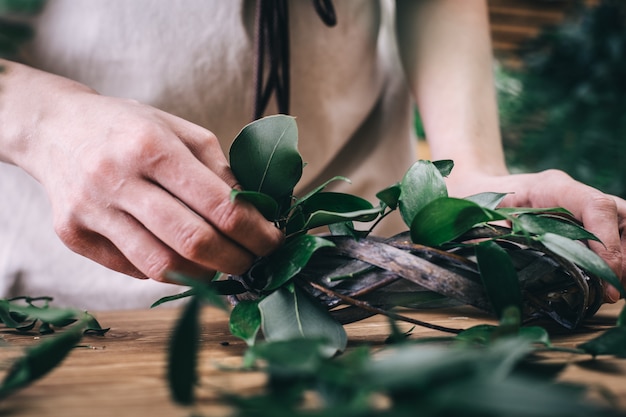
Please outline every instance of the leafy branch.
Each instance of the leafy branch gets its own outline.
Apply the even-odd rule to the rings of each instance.
[[[244,190],[233,190],[232,198],[248,201],[286,234],[286,244],[268,257],[260,258],[246,274],[212,282],[206,287],[196,284],[187,294],[197,296],[220,283],[235,282],[241,287],[227,295],[233,306],[230,316],[230,331],[250,346],[243,364],[256,367],[260,359],[270,377],[265,397],[243,398],[227,393],[225,397],[250,415],[312,415],[374,415],[370,402],[373,395],[386,395],[393,405],[379,415],[413,415],[418,397],[430,416],[453,412],[430,401],[457,387],[501,387],[514,402],[485,404],[485,397],[465,398],[471,415],[498,413],[509,415],[562,415],[553,411],[560,407],[574,415],[585,409],[563,405],[572,398],[569,390],[551,386],[553,402],[539,402],[537,407],[522,407],[524,394],[513,396],[515,391],[540,396],[513,371],[513,365],[525,361],[531,351],[553,349],[546,329],[528,324],[539,318],[550,318],[567,328],[574,328],[599,308],[603,295],[603,282],[626,294],[614,272],[582,243],[598,238],[581,227],[564,208],[497,208],[506,194],[484,193],[462,199],[449,197],[444,179],[454,167],[452,161],[417,161],[399,182],[378,193],[378,206],[350,194],[324,191],[333,181],[348,181],[343,177],[334,177],[300,198],[292,193],[302,174],[303,162],[297,150],[297,127],[293,117],[278,115],[255,121],[240,131],[230,150],[230,164]],[[404,352],[382,361],[359,350],[334,358],[346,349],[348,339],[342,324],[368,317],[377,314],[454,334],[439,339],[451,348],[437,349],[442,359],[432,369],[452,377],[421,376],[417,368],[403,373],[402,383],[392,380],[401,367],[411,362]],[[453,301],[473,305],[497,316],[499,325],[481,325],[466,329],[446,329],[397,313],[395,309],[439,305]],[[624,355],[626,320],[620,319],[615,328],[578,347],[577,353]],[[186,382],[171,381],[175,400],[185,404],[193,403],[194,362],[172,354],[170,368],[185,369]],[[173,342],[193,351],[195,332],[184,330],[197,320],[197,301],[192,301],[181,318]],[[398,209],[409,230],[386,239],[369,236],[374,226]],[[324,398],[324,407],[314,414],[303,412],[301,399],[311,389]],[[525,346],[511,357],[502,356],[501,346]],[[434,386],[409,382],[409,378],[442,381]],[[323,236],[308,233],[326,226],[331,234]],[[367,374],[380,363],[385,363],[375,375]],[[390,383],[369,385],[367,378]],[[468,362],[457,362],[454,357],[471,358]],[[495,224],[508,221],[508,229]],[[484,377],[492,371],[498,378]],[[262,332],[264,342],[256,342]],[[262,414],[253,411],[262,406]],[[181,333],[188,335],[176,341]]]

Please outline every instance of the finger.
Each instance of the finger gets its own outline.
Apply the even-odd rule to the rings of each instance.
[[[194,263],[182,257],[158,239],[133,217],[120,211],[112,210],[100,217],[94,232],[102,236],[106,235],[117,251],[111,251],[99,260],[108,265],[117,261],[112,256],[119,253],[133,265],[144,276],[163,282],[172,282],[172,273],[178,273],[197,278],[205,278],[213,276],[215,271]]]
[[[131,199],[122,195],[120,201],[131,202],[120,207],[136,219],[162,242],[182,257],[206,268],[233,274],[241,274],[248,270],[256,256],[222,234],[166,191],[156,185],[146,182],[135,186],[128,190],[135,198]]]
[[[619,229],[619,218],[617,205],[614,198],[588,186],[578,183],[572,188],[574,181],[567,177],[568,181],[564,184],[556,184],[562,186],[561,199],[558,203],[572,212],[575,217],[582,221],[584,227],[598,237],[602,243],[590,241],[588,246],[601,257],[615,273],[620,281],[623,276],[623,261],[624,261],[622,240]],[[606,285],[605,301],[616,302],[619,298],[619,292],[610,285]]]
[[[622,285],[626,287],[626,201],[623,199],[618,197],[614,197],[617,209],[618,215],[618,228],[621,240],[621,244],[623,256],[622,257],[621,274],[622,272],[621,279]],[[615,289],[613,289],[613,299],[619,299],[619,292]]]
[[[172,256],[171,260],[166,260],[162,262],[163,267],[153,267],[154,264],[147,255],[150,245],[141,235],[141,229],[131,232],[139,243],[131,245],[122,243],[120,239],[115,239],[115,244],[103,235],[85,227],[78,227],[71,231],[59,232],[59,235],[63,241],[71,250],[96,262],[110,269],[138,279],[145,279],[152,278],[160,282],[177,283],[171,276],[171,272],[181,273],[194,278],[209,280],[214,276],[215,272],[181,259],[177,259],[176,255]],[[132,230],[132,227],[125,227],[119,231],[108,222],[108,232],[114,231],[113,236],[122,236]],[[163,247],[157,243],[159,251],[168,252],[167,248]],[[144,249],[129,250],[129,248],[140,248]],[[168,259],[164,255],[161,259]],[[148,241],[152,240],[149,236]],[[122,248],[118,248],[116,244]]]
[[[212,132],[202,127],[173,115],[165,112],[164,117],[176,134],[185,144],[191,152],[200,162],[211,170],[228,185],[232,188],[236,187],[238,183],[228,163],[218,139]]]
[[[99,234],[86,229],[79,229],[71,232],[71,238],[67,234],[59,233],[59,235],[67,247],[73,251],[94,261],[112,270],[140,279],[148,279],[148,277],[133,265],[110,240]]]
[[[268,221],[250,204],[239,200],[231,201],[230,194],[232,188],[216,174],[193,156],[189,150],[180,144],[181,149],[174,149],[169,152],[176,152],[177,157],[161,158],[158,169],[153,169],[149,174],[150,179],[157,183],[197,213],[215,228],[219,233],[236,242],[250,252],[257,256],[264,256],[274,250],[282,241],[284,235]]]
[[[582,214],[581,219],[585,228],[586,228],[597,236],[602,243],[590,241],[588,246],[601,257],[615,273],[619,280],[621,281],[623,277],[623,250],[622,241],[619,233],[617,209],[614,201],[606,196],[600,196],[593,192],[591,198],[587,207]],[[605,296],[605,301],[610,302],[615,302],[619,300],[620,296],[619,291],[611,285],[606,285]]]

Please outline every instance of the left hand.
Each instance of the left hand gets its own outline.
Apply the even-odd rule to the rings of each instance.
[[[472,175],[455,175],[453,170],[448,186],[451,195],[462,197],[486,191],[511,193],[503,200],[502,206],[539,208],[560,207],[567,209],[580,221],[586,229],[597,236],[603,243],[589,241],[588,246],[603,259],[615,273],[622,283],[626,284],[626,201],[616,196],[605,194],[596,189],[576,181],[564,172],[557,170],[549,170],[538,173],[497,176]],[[605,301],[613,303],[619,300],[621,294],[613,287],[607,284],[605,292]]]

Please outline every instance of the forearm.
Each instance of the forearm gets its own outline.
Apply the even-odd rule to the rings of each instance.
[[[468,173],[487,175],[502,175],[507,173],[501,143],[492,70],[492,55],[486,2],[481,0],[398,0],[397,5],[397,20],[399,48],[406,74],[417,102],[431,150],[433,159],[453,159],[455,164],[451,181],[463,177]]]
[[[39,140],[44,133],[42,127],[49,120],[54,118],[54,113],[63,106],[65,100],[75,93],[94,93],[91,89],[74,81],[43,72],[23,65],[0,59],[0,66],[3,70],[0,74],[0,161],[11,163],[20,166],[33,174],[32,169],[33,162],[32,153],[39,145]]]

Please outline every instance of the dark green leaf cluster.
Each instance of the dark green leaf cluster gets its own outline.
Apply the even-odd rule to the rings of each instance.
[[[545,29],[540,36],[527,45],[522,52],[524,65],[521,71],[510,71],[512,76],[519,80],[522,89],[514,94],[502,93],[501,104],[509,109],[503,118],[503,136],[509,163],[525,170],[562,169],[578,180],[612,194],[626,196],[626,166],[623,162],[626,151],[626,76],[626,4],[621,0],[603,0],[597,6],[584,8],[560,26]]]
[[[44,0],[0,0],[0,58],[15,59],[19,57],[19,47],[22,43],[31,39],[34,33],[32,28],[26,23],[22,21],[22,17],[33,15],[39,12],[44,4]]]
[[[49,307],[49,303],[52,299],[48,297],[19,297],[12,299],[0,299],[0,318],[6,327],[22,332],[30,332],[39,324],[39,333],[43,335],[53,333],[55,328],[63,328],[58,334],[48,336],[40,343],[27,349],[22,356],[15,360],[0,385],[0,399],[32,383],[46,374],[60,364],[71,351],[80,341],[85,333],[103,335],[110,329],[101,327],[95,317],[88,313],[70,309]]]
[[[527,337],[503,337],[488,346],[468,345],[460,342],[447,345],[404,343],[374,353],[366,347],[358,348],[338,358],[329,359],[320,350],[324,345],[314,339],[277,342],[256,345],[249,353],[249,359],[268,373],[268,381],[263,394],[248,397],[232,393],[224,394],[225,400],[234,406],[240,416],[383,416],[387,417],[416,416],[591,416],[617,415],[598,405],[583,401],[583,387],[556,383],[547,377],[541,365],[528,363],[528,354],[532,350]]]
[[[302,176],[303,162],[297,148],[298,134],[295,118],[283,115],[275,115],[256,121],[244,127],[232,143],[229,154],[231,167],[243,190],[233,190],[232,198],[247,201],[254,205],[267,219],[272,221],[290,237],[302,234],[311,229],[352,220],[363,221],[373,220],[380,212],[380,208],[373,207],[369,202],[353,195],[322,192],[331,182],[348,179],[336,176],[299,199],[293,196],[293,189]]]
[[[56,308],[49,305],[52,300],[52,297],[31,297],[23,296],[9,299],[0,299],[0,322],[8,328],[14,329],[20,332],[29,332],[37,328],[38,332],[43,335],[54,333],[56,328],[62,328],[75,323],[81,320],[85,322],[85,331],[96,334],[104,334],[109,329],[103,329],[92,315],[86,312],[81,312],[74,309],[64,308]]]
[[[230,331],[250,346],[243,362],[250,367],[262,360],[269,375],[267,395],[251,398],[226,395],[248,415],[415,415],[415,409],[424,415],[588,415],[590,408],[572,406],[573,391],[560,386],[532,383],[513,372],[513,366],[535,348],[552,349],[546,329],[523,325],[524,296],[511,251],[524,247],[568,261],[625,292],[613,271],[593,252],[578,241],[598,239],[576,223],[568,212],[562,209],[497,208],[506,194],[485,193],[461,199],[449,197],[444,179],[454,167],[452,161],[417,161],[399,182],[378,193],[378,207],[352,195],[323,191],[333,181],[347,179],[335,177],[298,199],[292,192],[302,173],[302,159],[297,150],[297,129],[293,117],[272,115],[246,126],[233,142],[230,153],[232,168],[244,190],[234,190],[231,197],[249,202],[287,234],[285,245],[268,257],[260,259],[245,276],[199,284],[181,277],[182,282],[193,286],[189,292],[172,298],[194,295],[175,329],[170,350],[170,382],[175,400],[183,404],[193,403],[198,332],[199,298],[213,304],[220,304],[218,294],[236,295],[246,292],[249,297],[239,299],[230,313]],[[357,281],[383,275],[383,263],[394,263],[394,271],[414,265],[389,256],[423,247],[430,256],[460,256],[455,250],[465,251],[462,256],[473,259],[480,281],[492,310],[500,319],[499,325],[482,325],[463,330],[436,328],[459,334],[447,339],[453,349],[402,348],[374,358],[364,349],[330,360],[347,347],[347,336],[343,327],[309,288],[301,286],[301,275],[313,260],[324,263],[324,255],[339,247],[338,235],[357,244],[350,253],[345,244],[341,247],[344,258],[356,255],[355,269],[337,268],[327,281]],[[408,227],[411,242],[387,247],[384,256],[360,253],[385,242],[368,238],[373,226],[397,209]],[[577,353],[621,355],[625,332],[619,330],[581,346]],[[335,293],[317,282],[312,285],[324,294],[336,296],[354,307],[389,316],[393,320],[407,318],[369,303],[376,297],[358,300]],[[404,306],[440,300],[440,295],[422,291],[419,295],[408,293],[390,297]],[[314,411],[300,409],[302,398],[312,390],[324,406]],[[325,225],[335,237],[322,238],[306,232]],[[409,337],[394,330],[390,341],[406,341]],[[387,406],[377,407],[373,399],[385,397]],[[509,221],[511,228],[499,228],[491,223]],[[489,235],[471,234],[484,229],[495,231]],[[369,221],[368,228],[362,230],[354,224]],[[266,342],[255,343],[260,330]],[[526,400],[532,396],[540,400],[531,404]],[[414,319],[415,325],[429,325]]]

